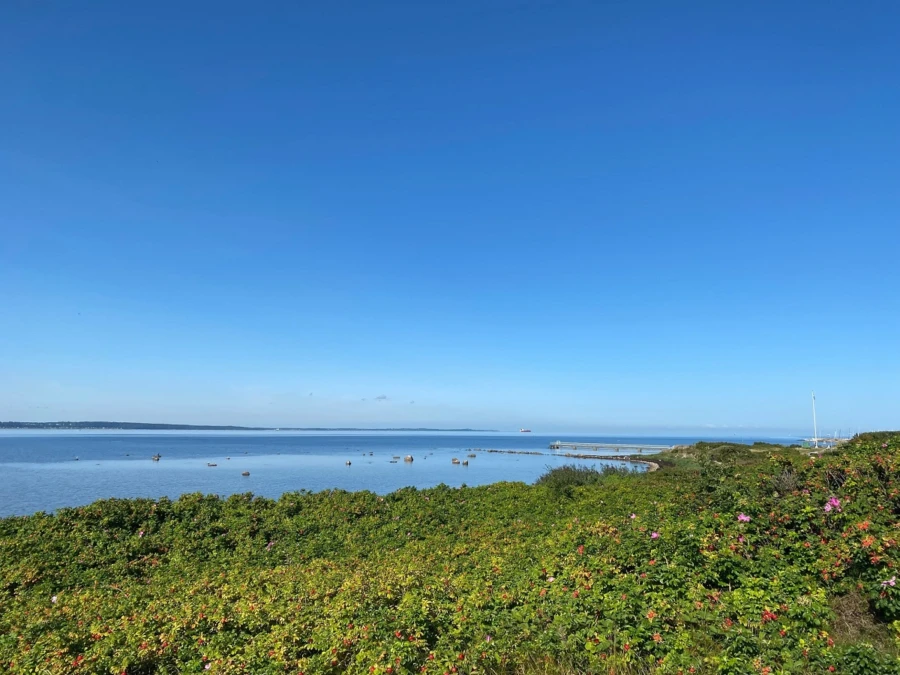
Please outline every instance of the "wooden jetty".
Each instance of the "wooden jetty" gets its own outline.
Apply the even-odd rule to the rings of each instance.
[[[640,453],[644,451],[651,451],[658,452],[672,449],[675,446],[661,445],[636,444],[627,442],[615,443],[557,441],[549,445],[550,450],[570,450],[574,451],[587,450],[598,452],[602,450],[619,452],[620,450],[633,451]]]

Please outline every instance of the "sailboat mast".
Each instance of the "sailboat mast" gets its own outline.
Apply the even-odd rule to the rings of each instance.
[[[812,392],[812,407],[813,411],[814,433],[814,439],[815,447],[818,448],[818,443],[817,424],[816,419],[815,398],[815,394],[816,393]]]

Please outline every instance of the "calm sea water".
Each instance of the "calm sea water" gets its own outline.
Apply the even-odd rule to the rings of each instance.
[[[176,498],[183,493],[199,492],[223,495],[248,492],[275,498],[287,491],[328,489],[367,490],[382,494],[407,486],[430,487],[443,483],[452,486],[486,484],[501,481],[534,482],[547,468],[578,461],[554,455],[546,448],[556,437],[529,434],[351,433],[346,434],[197,432],[46,432],[0,431],[0,516],[20,515],[86,504],[101,498],[164,497]],[[620,438],[579,436],[563,440],[671,445],[699,440],[683,438]],[[544,451],[544,456],[490,453],[486,449]],[[578,463],[600,467],[606,464],[628,466],[618,461],[583,460]],[[467,459],[468,453],[475,453],[468,466],[452,465],[451,458]],[[404,463],[403,456],[413,455],[413,463]],[[157,453],[163,456],[158,463],[149,458]]]

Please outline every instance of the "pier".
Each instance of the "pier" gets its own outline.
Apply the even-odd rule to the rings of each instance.
[[[615,443],[578,442],[563,441],[557,441],[549,445],[550,450],[570,450],[574,451],[589,450],[594,452],[598,452],[602,450],[619,452],[620,450],[635,451],[639,453],[646,451],[658,452],[670,450],[674,446],[660,445],[635,444],[625,442]]]

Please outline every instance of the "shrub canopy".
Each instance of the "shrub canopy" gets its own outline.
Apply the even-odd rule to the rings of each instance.
[[[900,625],[900,530],[900,435],[861,438],[824,457],[810,458],[796,449],[698,446],[654,473],[594,472],[570,468],[549,473],[534,486],[506,482],[477,488],[404,489],[383,497],[367,492],[292,492],[275,501],[246,494],[226,498],[191,493],[176,500],[105,500],[83,507],[0,520],[0,671],[15,673],[475,673],[560,672],[635,673],[752,673],[897,672],[896,639]]]

